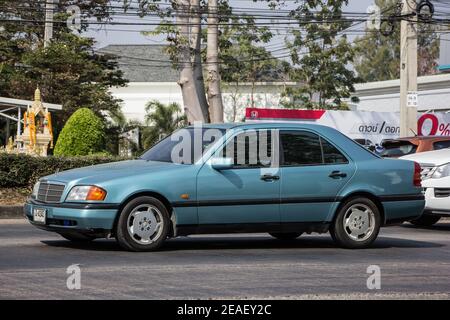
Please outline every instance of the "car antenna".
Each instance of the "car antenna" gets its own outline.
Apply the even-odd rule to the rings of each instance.
[[[410,127],[410,130],[413,134],[416,138],[417,137],[417,133],[412,129]]]

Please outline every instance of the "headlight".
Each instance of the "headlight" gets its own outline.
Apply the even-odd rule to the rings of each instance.
[[[33,199],[37,199],[39,187],[40,185],[40,181],[39,181],[34,185],[31,196]]]
[[[106,195],[106,191],[99,187],[95,186],[76,186],[71,189],[66,199],[68,201],[82,201],[89,200],[98,201],[102,201],[105,199]]]
[[[437,167],[432,176],[432,178],[440,178],[448,176],[450,176],[450,163],[448,163],[441,166]]]

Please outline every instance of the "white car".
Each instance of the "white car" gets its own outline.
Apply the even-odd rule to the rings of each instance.
[[[430,226],[438,222],[440,218],[445,216],[450,217],[450,149],[442,149],[440,150],[417,153],[401,157],[400,159],[411,160],[417,162],[421,165],[421,170],[422,186],[425,192],[425,197],[426,203],[423,215],[418,219],[414,221],[410,221],[414,224],[424,226]]]

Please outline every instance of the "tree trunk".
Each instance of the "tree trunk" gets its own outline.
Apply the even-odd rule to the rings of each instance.
[[[218,0],[208,0],[208,16],[207,21],[208,25],[207,42],[207,66],[208,74],[207,78],[208,88],[208,98],[210,109],[210,117],[212,123],[219,123],[223,122],[223,107],[220,84],[220,77],[218,59]]]
[[[180,78],[178,82],[181,88],[183,100],[184,109],[190,124],[196,121],[206,122],[207,119],[202,111],[201,102],[197,93],[197,86],[191,61],[190,44],[189,40],[190,30],[190,21],[189,17],[190,7],[190,0],[177,0],[177,13],[176,20],[179,27],[179,39],[180,47],[179,58]]]
[[[192,26],[190,39],[191,53],[194,55],[192,60],[194,77],[197,91],[197,95],[199,99],[202,113],[207,123],[210,120],[209,115],[208,101],[207,101],[204,82],[202,61],[201,52],[201,15],[200,0],[191,0],[191,12],[192,16],[191,21]]]

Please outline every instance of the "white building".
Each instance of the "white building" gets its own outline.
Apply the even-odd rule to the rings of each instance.
[[[393,80],[374,82],[355,85],[356,95],[361,101],[353,108],[359,111],[399,112],[400,102],[400,80]],[[435,111],[450,111],[450,74],[438,74],[440,75],[424,76],[418,78],[419,103],[418,112]]]
[[[124,73],[124,77],[130,81],[126,87],[111,88],[111,92],[114,97],[123,100],[122,110],[128,119],[143,120],[145,113],[145,105],[151,100],[157,100],[163,103],[170,103],[175,102],[182,106],[182,96],[178,81],[178,73],[168,62],[168,57],[163,51],[164,45],[110,45],[98,50],[103,53],[112,54],[118,57],[119,67]],[[280,102],[282,92],[286,86],[294,86],[295,83],[276,80],[272,82],[246,83],[241,83],[237,86],[229,84],[223,84],[222,92],[224,104],[225,121],[241,121],[244,117],[246,107],[252,106],[252,95],[254,107],[275,108],[281,107]]]
[[[168,62],[168,55],[163,51],[164,45],[110,45],[98,50],[103,53],[113,54],[118,57],[119,65],[129,83],[126,87],[112,88],[111,91],[114,97],[123,100],[122,109],[127,118],[143,121],[145,113],[145,105],[151,100],[157,100],[163,103],[177,102],[182,107],[182,95],[178,82],[178,73]],[[241,121],[244,117],[244,110],[248,107],[273,108],[282,108],[280,102],[281,94],[286,86],[294,86],[299,84],[274,79],[276,81],[255,83],[253,87],[251,83],[241,83],[237,86],[224,84],[222,90],[226,121]],[[356,104],[351,104],[353,110],[364,111],[399,112],[400,96],[400,80],[390,80],[355,85],[355,94],[361,101]],[[430,110],[443,111],[450,110],[450,73],[418,77],[419,103],[418,111],[426,112]],[[252,103],[252,91],[253,93],[253,106]]]

